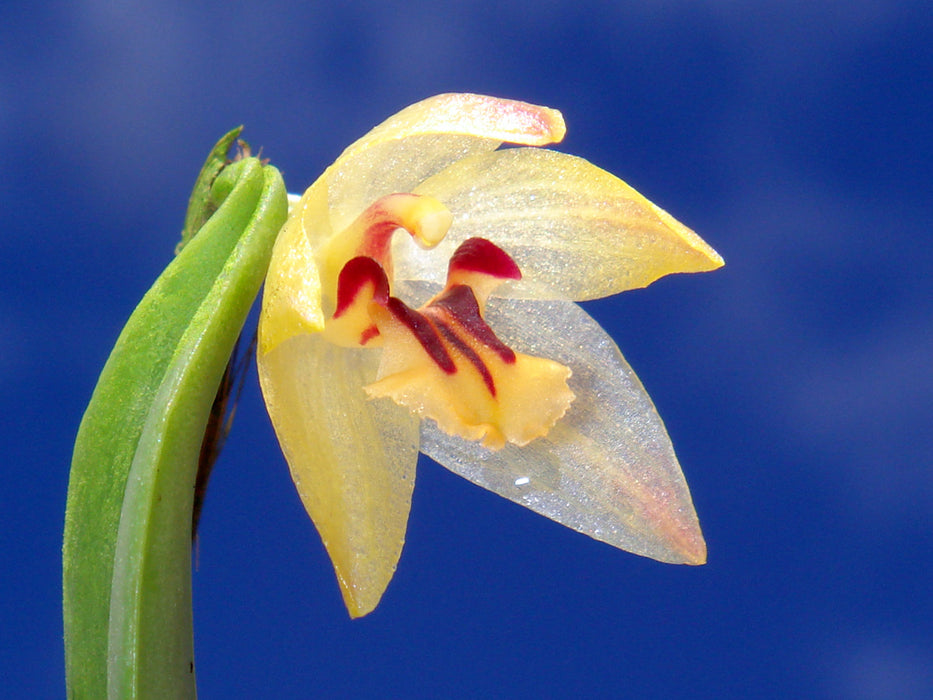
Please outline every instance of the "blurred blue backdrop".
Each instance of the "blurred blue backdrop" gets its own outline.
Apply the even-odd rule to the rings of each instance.
[[[198,682],[203,698],[933,698],[933,436],[933,244],[933,137],[933,13],[925,0],[707,2],[486,1],[188,3],[179,1],[91,2],[4,4],[0,12],[0,205],[2,216],[0,298],[0,382],[7,407],[0,431],[3,465],[0,603],[0,693],[6,697],[60,698],[64,687],[60,611],[60,548],[70,451],[77,424],[113,341],[135,304],[171,257],[192,183],[211,144],[235,124],[282,170],[291,191],[301,191],[353,140],[401,107],[440,91],[483,92],[561,108],[570,129],[561,148],[613,171],[701,234],[728,262],[716,273],[676,277],[587,308],[612,332],[664,416],[690,485],[711,552],[705,568],[672,567],[620,552],[539,517],[424,461],[419,472],[408,539],[396,577],[375,614],[350,622],[322,547],[299,502],[252,378],[206,501],[194,578]]]

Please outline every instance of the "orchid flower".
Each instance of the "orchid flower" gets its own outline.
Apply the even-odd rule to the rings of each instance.
[[[611,337],[575,303],[645,286],[666,274],[712,270],[724,264],[718,254],[693,232],[617,178],[580,158],[537,147],[560,141],[566,131],[561,113],[544,107],[472,94],[445,94],[403,109],[346,149],[294,205],[276,243],[267,277],[260,320],[258,362],[264,399],[299,494],[330,555],[349,614],[361,617],[375,608],[394,573],[404,541],[419,451],[477,484],[610,545],[665,562],[704,564],[707,550],[688,489],[660,416]],[[522,147],[498,149],[505,142]]]

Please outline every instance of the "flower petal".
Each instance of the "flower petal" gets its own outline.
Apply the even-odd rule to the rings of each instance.
[[[455,217],[447,238],[434,251],[418,251],[408,245],[396,255],[398,278],[443,281],[436,271],[462,241],[478,235],[493,241],[513,256],[528,281],[550,287],[564,296],[577,300],[597,298],[644,286],[669,273],[708,271],[722,266],[722,258],[696,234],[613,175],[580,158],[548,150],[517,148],[471,156],[454,163],[413,189],[416,193],[429,194],[443,202]]]
[[[561,140],[565,132],[563,118],[557,110],[521,102],[479,95],[454,93],[438,95],[409,106],[379,125],[346,149],[324,175],[328,183],[328,201],[333,229],[339,231],[349,225],[368,205],[387,194],[410,191],[418,183],[464,156],[495,150],[502,142],[526,145],[543,145]]]
[[[494,453],[477,444],[450,437],[428,421],[422,425],[422,451],[436,461],[477,484],[596,539],[637,554],[672,563],[703,564],[706,559],[706,549],[688,489],[663,424],[646,392],[610,337],[577,305],[564,301],[490,299],[487,318],[503,340],[522,350],[563,363],[574,371],[569,384],[578,398],[549,434],[521,448],[511,444]]]
[[[566,129],[562,116],[558,110],[519,101],[469,93],[446,93],[433,96],[411,105],[390,117],[347,148],[342,158],[366,149],[378,143],[400,139],[415,135],[434,134],[457,134],[474,136],[523,145],[540,146],[559,141],[565,136]]]
[[[262,313],[268,319],[260,338],[260,348],[266,352],[294,334],[319,331],[323,326],[320,273],[315,269],[316,255],[335,232],[342,232],[370,205],[388,194],[409,191],[419,182],[466,155],[494,150],[504,141],[535,146],[561,140],[566,129],[559,111],[520,102],[470,94],[444,94],[423,100],[394,115],[346,149],[295,204],[277,242],[267,276]]]
[[[305,231],[305,222],[320,221],[320,216],[289,216],[276,240],[264,285],[262,304],[262,322],[259,329],[259,350],[261,355],[270,351],[284,341],[296,335],[315,332],[323,330],[325,321],[322,305],[322,288],[315,255]],[[311,188],[295,208],[300,212],[313,211],[315,200]],[[323,216],[326,222],[326,212]]]
[[[259,373],[265,402],[302,501],[315,524],[333,562],[344,600],[351,617],[363,616],[376,607],[395,570],[405,537],[418,451],[418,420],[389,401],[368,401],[361,387],[375,378],[378,353],[342,348],[326,342],[320,334],[303,334],[281,343],[272,352],[258,354]]]

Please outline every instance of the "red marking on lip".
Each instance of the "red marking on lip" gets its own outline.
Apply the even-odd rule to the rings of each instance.
[[[523,277],[518,266],[511,257],[500,248],[486,239],[475,237],[466,240],[459,246],[449,261],[448,276],[458,271],[482,273],[498,279],[506,279],[519,280]]]
[[[497,393],[494,380],[487,366],[482,359],[467,343],[463,341],[447,323],[439,319],[435,318],[434,320],[440,331],[451,345],[471,363],[481,376],[490,394],[495,397]]]
[[[438,367],[447,374],[454,374],[457,370],[456,365],[445,348],[437,331],[430,321],[423,315],[411,309],[400,300],[394,297],[390,297],[385,305],[388,311],[400,322],[405,325],[419,342],[427,354]]]
[[[354,258],[345,264],[338,278],[336,308],[332,318],[337,319],[361,301],[372,301],[385,309],[411,333],[431,360],[446,374],[451,375],[458,371],[458,358],[462,358],[477,371],[492,398],[497,396],[497,390],[487,351],[506,364],[515,364],[516,353],[498,338],[483,317],[476,293],[469,283],[471,273],[475,283],[483,283],[480,277],[499,279],[521,279],[521,272],[510,256],[492,243],[482,238],[472,238],[460,245],[451,258],[448,271],[448,287],[424,307],[414,311],[397,297],[391,297],[388,278],[382,264],[370,257],[363,255]],[[365,345],[380,334],[379,327],[372,325],[359,330],[359,345]]]
[[[333,314],[333,318],[339,318],[353,303],[360,292],[367,284],[371,284],[373,288],[373,301],[384,305],[389,297],[389,284],[385,273],[381,265],[375,260],[369,257],[359,256],[348,261],[342,269],[338,277],[336,309]]]
[[[517,360],[514,351],[499,339],[480,314],[479,306],[472,289],[465,285],[455,285],[446,291],[439,297],[435,299],[426,311],[438,309],[455,319],[458,325],[477,341],[497,354],[504,363],[512,364]]]
[[[361,345],[365,345],[371,340],[376,337],[380,335],[378,328],[375,324],[371,325],[362,332],[361,331],[359,343]]]

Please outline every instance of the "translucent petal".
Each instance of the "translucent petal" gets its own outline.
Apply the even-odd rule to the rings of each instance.
[[[347,157],[381,142],[392,141],[415,135],[448,133],[481,137],[499,141],[532,146],[540,146],[562,140],[566,130],[562,115],[556,110],[519,101],[467,93],[447,93],[430,97],[407,107],[390,117],[347,148],[341,157]]]
[[[494,150],[505,140],[522,144],[543,144],[562,139],[565,130],[562,117],[558,111],[519,102],[469,94],[446,94],[427,99],[403,110],[387,120],[349,147],[304,194],[292,209],[275,248],[264,292],[263,313],[268,319],[259,345],[266,352],[294,334],[319,330],[323,326],[322,289],[317,256],[325,242],[346,229],[362,211],[385,195],[409,191],[420,181],[466,155]],[[334,275],[346,261],[340,260]]]
[[[577,305],[564,301],[490,299],[488,321],[503,340],[524,351],[561,362],[573,369],[570,385],[577,397],[565,416],[547,435],[521,448],[511,444],[493,453],[480,445],[446,435],[428,420],[422,424],[422,451],[446,467],[481,486],[592,537],[637,554],[672,563],[703,564],[706,559],[706,549],[688,489],[663,423],[644,389],[610,337]]]
[[[332,560],[348,611],[354,618],[368,613],[376,606],[393,575],[403,545],[410,506],[418,449],[418,420],[388,400],[368,401],[361,386],[374,380],[379,353],[337,347],[323,340],[320,334],[294,336],[258,358],[259,374],[266,404],[301,499],[318,530]]]
[[[528,281],[552,288],[566,297],[578,300],[597,298],[644,286],[669,273],[709,271],[723,265],[721,257],[696,234],[613,175],[580,158],[548,150],[517,148],[476,155],[456,162],[419,185],[414,191],[438,198],[453,212],[454,222],[446,239],[433,251],[419,251],[408,245],[397,252],[396,271],[399,278],[443,281],[438,271],[443,269],[443,263],[463,240],[475,236],[489,239],[514,258]]]
[[[300,334],[321,331],[324,327],[321,281],[315,259],[315,253],[305,233],[305,217],[293,216],[288,219],[277,237],[264,285],[262,304],[262,322],[259,335],[259,348],[261,353],[266,353],[288,338]],[[300,212],[313,208],[314,198],[307,193],[296,208]],[[306,221],[319,221],[320,217],[309,216]]]
[[[294,206],[290,209],[286,227],[297,226],[302,230],[312,248],[316,250],[322,243],[330,238],[334,232],[332,228],[328,211],[327,184],[327,178],[322,174],[305,192]]]
[[[419,182],[457,160],[471,154],[492,151],[504,142],[528,145],[540,145],[560,141],[565,133],[563,118],[558,111],[521,102],[471,94],[444,94],[432,97],[410,106],[391,117],[346,149],[325,174],[329,187],[328,201],[331,208],[331,222],[334,230],[340,231],[371,203],[386,194],[410,191]]]

